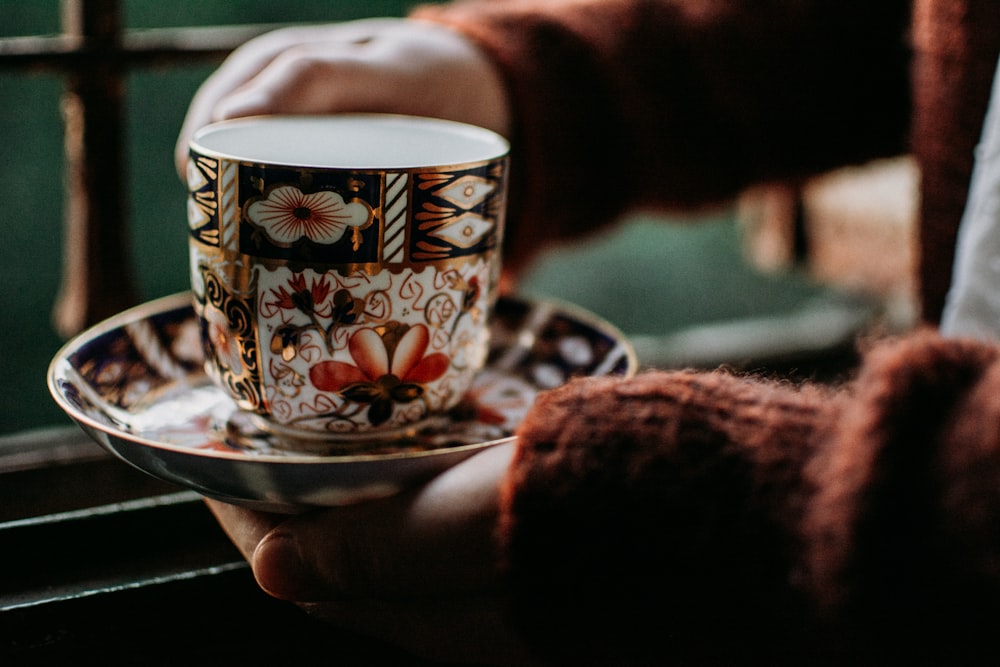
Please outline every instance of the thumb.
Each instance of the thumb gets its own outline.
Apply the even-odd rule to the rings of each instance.
[[[265,535],[252,554],[251,563],[259,585],[274,597],[301,602],[367,598],[404,597],[491,589],[496,583],[497,548],[494,534],[498,509],[498,485],[509,464],[513,451],[513,442],[485,450],[450,469],[416,491],[356,505],[326,509],[289,518]]]

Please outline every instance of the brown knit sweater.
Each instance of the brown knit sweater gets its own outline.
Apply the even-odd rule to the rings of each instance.
[[[717,203],[753,183],[803,176],[848,163],[901,153],[905,147],[909,109],[908,0],[760,0],[468,0],[418,11],[415,16],[445,22],[473,38],[492,55],[508,85],[513,109],[513,198],[506,261],[519,264],[553,238],[578,235],[610,221],[629,206],[686,207]]]
[[[874,348],[852,387],[838,391],[755,380],[725,373],[649,372],[632,379],[584,379],[543,395],[520,432],[521,445],[504,487],[502,524],[517,622],[526,636],[547,655],[570,664],[638,662],[809,664],[957,664],[996,661],[995,632],[1000,614],[1000,349],[976,343],[944,340],[930,331]]]
[[[543,655],[574,664],[609,662],[823,662],[857,661],[952,664],[989,658],[1000,617],[1000,371],[996,346],[942,339],[928,329],[870,351],[853,383],[839,390],[765,382],[724,373],[650,372],[629,380],[588,378],[541,396],[519,432],[519,452],[503,486],[503,515],[500,525],[518,624]],[[515,174],[508,257],[515,267],[553,238],[589,232],[632,206],[690,207],[723,199],[756,182],[797,178],[845,164],[911,150],[922,168],[920,285],[925,320],[936,322],[948,287],[956,232],[1000,46],[1000,6],[990,0],[469,0],[417,11],[417,16],[446,23],[475,39],[493,57],[512,92]]]

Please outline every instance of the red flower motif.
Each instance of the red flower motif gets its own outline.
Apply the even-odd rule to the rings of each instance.
[[[322,305],[329,295],[331,287],[325,279],[313,279],[307,288],[305,276],[297,272],[288,282],[291,292],[287,291],[283,285],[270,291],[278,299],[271,304],[286,310],[300,310],[308,315],[316,312],[317,305]]]
[[[369,405],[368,418],[371,424],[380,425],[391,417],[394,402],[407,403],[417,399],[424,394],[424,384],[440,378],[448,368],[450,361],[446,354],[436,353],[425,356],[430,337],[427,327],[423,325],[408,327],[391,328],[381,333],[372,328],[364,328],[357,331],[349,339],[348,350],[356,365],[330,360],[312,366],[309,373],[312,384],[319,390],[339,393],[349,400]]]

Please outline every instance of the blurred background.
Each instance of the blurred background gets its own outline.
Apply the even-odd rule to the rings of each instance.
[[[901,160],[828,176],[804,189],[764,188],[748,193],[730,207],[690,216],[668,217],[635,214],[601,235],[553,251],[529,269],[519,288],[525,295],[574,301],[618,325],[634,340],[644,366],[713,365],[738,362],[755,369],[780,358],[792,364],[849,343],[855,334],[889,311],[896,322],[909,318],[909,268],[915,173],[908,161]],[[60,112],[61,77],[53,73],[0,68],[0,224],[2,231],[0,273],[0,435],[70,424],[49,396],[45,383],[45,368],[64,341],[54,330],[51,312],[59,288],[63,229],[63,124]],[[138,291],[143,301],[187,289],[185,188],[173,170],[172,149],[190,98],[215,65],[205,64],[134,70],[127,78],[126,140],[128,215]],[[394,0],[188,0],[134,0],[123,2],[125,29],[348,20],[370,16],[401,16],[412,3]],[[61,28],[59,0],[0,0],[0,37],[57,34]]]
[[[5,239],[0,245],[0,404],[4,418],[0,422],[0,433],[69,423],[50,397],[44,383],[47,365],[64,341],[54,331],[50,312],[58,291],[62,248],[63,190],[63,125],[60,113],[61,78],[56,74],[0,68],[0,225]],[[144,300],[184,290],[187,285],[185,188],[175,173],[171,154],[187,105],[198,86],[214,69],[213,64],[134,70],[128,77],[126,93],[128,214],[138,290]],[[122,3],[125,29],[347,20],[375,15],[400,16],[411,3],[400,0],[281,0],[175,0],[130,0]],[[60,30],[60,0],[0,0],[0,37],[58,34]]]

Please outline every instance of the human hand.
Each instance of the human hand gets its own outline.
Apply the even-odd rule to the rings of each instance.
[[[490,60],[471,41],[451,29],[429,22],[410,19],[369,19],[337,24],[283,28],[253,39],[234,51],[194,95],[176,145],[175,158],[179,174],[184,175],[190,138],[197,129],[211,122],[246,116],[272,114],[323,114],[343,112],[383,112],[428,116],[470,123],[507,134],[510,123],[506,88]]]
[[[292,517],[265,514],[213,501],[207,502],[223,527],[248,560],[261,587],[275,597],[295,602],[312,614],[343,628],[387,641],[426,658],[470,663],[530,664],[528,654],[504,619],[505,598],[497,567],[498,551],[494,535],[498,509],[498,485],[510,462],[514,445],[500,445],[478,454],[448,470],[418,490],[387,498],[355,505],[318,510]]]

